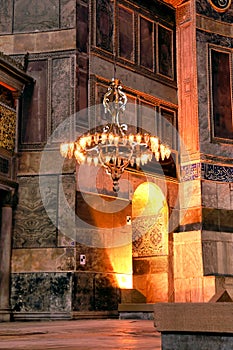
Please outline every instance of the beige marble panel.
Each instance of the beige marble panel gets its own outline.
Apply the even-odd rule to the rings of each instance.
[[[233,185],[231,182],[230,187],[230,200],[231,210],[233,210]]]
[[[211,181],[202,181],[202,204],[204,207],[213,208],[217,208],[218,203],[217,205],[218,200],[217,195],[217,185],[215,182]]]
[[[59,192],[58,215],[58,226],[59,230],[58,237],[58,246],[66,245],[71,246],[75,240],[76,236],[75,212],[75,199],[76,195],[75,186],[76,188],[75,179],[75,175],[64,175],[59,177]],[[63,238],[66,237],[66,239]]]
[[[168,198],[167,199],[169,207],[174,208],[178,208],[179,204],[179,187],[178,183],[173,182],[169,181],[166,183],[167,189],[167,193]]]
[[[63,159],[60,155],[59,151],[43,152],[43,163],[41,163],[42,152],[24,152],[20,153],[19,158],[19,162],[18,175],[22,176],[25,175],[38,175],[38,173],[43,174],[55,174],[63,172],[64,173],[69,173],[74,172],[75,168],[75,161]]]
[[[196,277],[198,278],[194,278],[190,279],[190,288],[191,302],[204,302],[203,285],[203,278],[201,277]]]
[[[202,235],[203,257],[203,266],[205,275],[212,274],[216,274],[233,275],[233,238],[231,233],[203,231]]]
[[[147,303],[166,302],[168,301],[168,275],[166,272],[164,272],[160,273],[147,275]]]
[[[231,208],[230,188],[230,184],[228,183],[218,183],[216,184],[217,190],[217,204],[219,209],[226,209],[230,210]]]
[[[155,92],[157,97],[167,101],[170,103],[177,104],[177,93],[176,89],[167,85],[163,84],[159,82],[136,73],[132,74],[132,72],[123,67],[118,66],[117,73],[118,78],[122,81],[123,85],[131,86],[131,88],[145,93],[145,94],[149,94],[153,96]],[[106,79],[111,80],[114,69],[113,64],[102,59],[101,57],[92,55],[90,58],[90,65],[91,69],[90,74],[97,74],[95,75],[106,77]]]
[[[201,205],[201,191],[200,180],[192,180],[194,181],[190,181],[184,182],[180,184],[179,193],[180,203],[180,207],[184,209],[184,208],[197,207]]]
[[[169,265],[168,256],[158,256],[156,257],[151,257],[149,261],[150,269],[150,274],[163,273],[168,273]]]
[[[73,271],[75,267],[75,250],[72,248],[41,248],[37,249],[12,249],[12,273],[31,272],[48,272],[69,271]]]
[[[191,293],[190,288],[189,279],[185,279],[177,278],[179,279],[174,279],[174,302],[191,302]]]
[[[204,276],[203,279],[203,300],[204,302],[208,302],[213,296],[215,294],[216,288],[215,276]]]
[[[215,293],[215,277],[211,276],[212,277],[203,277],[191,278],[181,279],[179,278],[174,280],[175,298],[175,302],[208,302],[212,297]]]
[[[196,207],[198,208],[194,208],[182,209],[180,212],[180,225],[184,225],[196,223],[200,223],[202,218],[202,214],[201,207]]]
[[[194,231],[188,232],[178,233],[174,234],[174,278],[194,278],[203,276],[202,257],[201,231]]]
[[[16,34],[13,36],[6,35],[1,36],[1,51],[5,51],[3,52],[10,55],[13,54],[24,54],[27,52],[33,53],[42,52],[61,51],[65,50],[76,49],[76,29],[69,29],[65,30],[55,31],[35,33]]]
[[[133,275],[133,288],[137,290],[141,293],[146,297],[147,295],[147,280],[145,276],[146,275],[136,275],[138,276]]]

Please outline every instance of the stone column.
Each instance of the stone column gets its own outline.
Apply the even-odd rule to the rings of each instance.
[[[10,269],[11,263],[11,244],[12,222],[12,213],[13,195],[9,190],[3,200],[1,211],[2,211],[1,229],[0,238],[0,321],[10,321],[11,316],[10,303],[10,277],[11,267]]]

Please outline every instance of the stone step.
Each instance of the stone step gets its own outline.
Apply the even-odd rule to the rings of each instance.
[[[154,304],[152,303],[129,303],[123,304],[123,303],[118,305],[119,318],[122,319],[144,319],[153,320],[154,318]]]
[[[146,303],[146,298],[141,292],[136,289],[121,289],[121,304],[125,304],[130,303],[130,304],[141,303]]]

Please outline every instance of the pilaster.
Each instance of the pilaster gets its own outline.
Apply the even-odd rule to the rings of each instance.
[[[10,302],[10,282],[11,260],[11,242],[12,236],[11,238],[12,230],[12,208],[15,201],[15,197],[13,192],[8,191],[5,196],[2,202],[1,214],[2,218],[1,223],[0,246],[0,291],[1,289],[0,298],[0,321],[10,321],[11,317]]]

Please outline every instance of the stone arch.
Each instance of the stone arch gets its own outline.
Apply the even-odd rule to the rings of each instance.
[[[146,182],[139,185],[134,194],[132,202],[132,229],[133,241],[132,245],[133,257],[133,277],[134,287],[144,294],[147,298],[147,302],[168,301],[168,205],[164,194],[159,186],[151,182]]]

